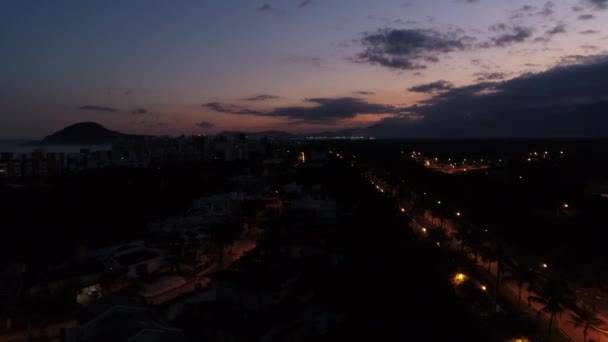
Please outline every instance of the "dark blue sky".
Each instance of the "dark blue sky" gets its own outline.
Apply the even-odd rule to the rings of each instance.
[[[547,128],[538,135],[581,135],[581,128],[569,131],[573,118],[551,117],[521,118],[522,113],[542,112],[549,106],[584,106],[608,101],[608,89],[601,79],[590,79],[586,87],[568,88],[567,84],[581,79],[580,73],[564,72],[559,84],[542,83],[528,74],[537,74],[540,80],[559,74],[556,69],[579,70],[583,66],[590,68],[589,77],[604,71],[608,26],[608,0],[533,1],[463,0],[309,0],[254,1],[248,0],[204,1],[46,1],[8,0],[0,2],[0,138],[37,138],[77,121],[94,121],[124,132],[159,134],[215,133],[224,130],[258,130],[273,129],[306,132],[373,126],[377,132],[389,122],[394,135],[530,135],[525,125],[545,121]],[[543,84],[559,97],[557,102],[543,92],[526,91],[530,84]],[[476,105],[452,116],[454,98]],[[575,110],[578,122],[585,126],[590,118]],[[505,117],[517,117],[516,124],[505,126]]]

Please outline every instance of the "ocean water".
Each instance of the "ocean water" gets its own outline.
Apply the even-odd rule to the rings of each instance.
[[[79,153],[81,149],[86,148],[92,151],[103,151],[111,149],[111,145],[59,145],[27,144],[29,140],[0,140],[0,153],[7,152],[13,153],[17,155],[33,153],[32,152],[37,149],[42,149],[46,152],[51,153],[64,153],[66,154]]]

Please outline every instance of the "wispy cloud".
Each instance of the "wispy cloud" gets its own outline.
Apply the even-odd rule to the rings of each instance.
[[[394,69],[411,70],[424,69],[428,63],[435,63],[439,61],[439,55],[445,54],[454,51],[467,50],[467,46],[473,38],[455,33],[444,33],[434,30],[410,29],[382,29],[375,32],[366,32],[360,42],[366,49],[357,55],[354,61],[364,63],[383,66]]]
[[[371,103],[358,98],[346,97],[340,98],[316,98],[306,99],[305,102],[312,106],[298,106],[278,107],[271,110],[265,111],[239,107],[227,104],[215,102],[203,105],[204,107],[220,113],[238,115],[249,115],[269,117],[284,118],[293,123],[302,123],[332,125],[336,124],[346,119],[350,119],[360,115],[372,114],[376,115],[383,114],[394,114],[401,113],[401,108],[393,106],[380,104]]]
[[[596,17],[592,14],[581,14],[583,15],[579,15],[578,18],[580,20],[590,20],[595,18]]]
[[[131,111],[131,114],[136,115],[140,115],[147,114],[148,111],[146,109],[142,108],[138,108]]]
[[[432,93],[450,90],[455,86],[452,83],[444,80],[434,82],[425,84],[418,85],[410,88],[407,90],[411,92],[426,93]]]
[[[280,97],[275,95],[265,94],[262,94],[251,97],[242,99],[242,101],[265,101],[279,99]]]
[[[208,121],[201,121],[194,124],[198,127],[204,129],[211,129],[215,127],[216,126],[215,124]]]
[[[116,112],[119,110],[118,109],[106,106],[92,105],[83,105],[78,108],[81,110],[93,111],[108,112]]]
[[[270,4],[266,3],[261,5],[257,8],[257,10],[262,12],[271,10],[272,8],[272,6]]]
[[[299,3],[298,7],[303,8],[301,7],[305,7],[311,4],[312,2],[312,0],[304,0]]]

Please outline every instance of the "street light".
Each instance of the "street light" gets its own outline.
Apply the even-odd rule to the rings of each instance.
[[[400,210],[403,214],[405,212],[405,208],[401,208]]]
[[[544,262],[541,266],[546,269],[548,268],[548,265],[545,263]]]
[[[462,216],[461,215],[461,211],[460,213],[459,211],[454,214],[458,217]]]
[[[487,292],[487,287],[484,285],[482,285],[481,288],[481,290],[485,292],[486,290]]]

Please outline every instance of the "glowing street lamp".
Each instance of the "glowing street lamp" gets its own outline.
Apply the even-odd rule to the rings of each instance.
[[[542,263],[541,266],[546,269],[548,268],[548,265],[546,263]]]
[[[459,211],[454,214],[458,217],[462,216],[461,215],[461,211],[460,213]]]
[[[467,278],[467,276],[466,275],[462,273],[459,273],[454,276],[454,283],[458,285],[462,284]]]
[[[405,208],[401,208],[400,210],[403,214],[405,212]]]
[[[481,288],[481,290],[485,292],[486,290],[487,292],[487,287],[484,285],[483,285],[479,288]]]

